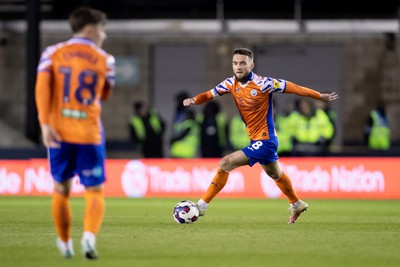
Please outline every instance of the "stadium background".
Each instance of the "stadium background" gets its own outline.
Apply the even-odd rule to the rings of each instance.
[[[111,101],[104,104],[104,121],[108,144],[107,172],[111,182],[107,187],[107,213],[99,240],[100,259],[96,266],[175,266],[184,264],[192,266],[336,266],[398,266],[399,225],[398,206],[400,197],[398,176],[400,129],[398,122],[400,111],[400,11],[398,0],[365,1],[359,0],[346,1],[288,0],[281,1],[123,0],[104,1],[77,0],[0,0],[0,266],[87,266],[87,262],[78,255],[68,262],[62,261],[54,246],[54,232],[49,207],[52,184],[43,147],[40,143],[33,98],[35,71],[40,52],[48,45],[69,38],[70,34],[66,20],[71,10],[83,4],[107,11],[110,21],[105,49],[117,57],[118,63],[117,87]],[[323,90],[339,92],[341,99],[332,106],[338,114],[338,132],[330,158],[281,158],[281,164],[290,175],[297,190],[310,205],[310,209],[293,228],[286,225],[287,203],[259,166],[240,168],[232,172],[229,182],[203,218],[197,224],[184,226],[175,224],[171,215],[172,207],[184,196],[194,200],[203,193],[218,164],[218,159],[164,160],[141,159],[129,148],[127,123],[134,100],[145,100],[159,108],[167,122],[172,119],[174,92],[184,89],[194,93],[210,88],[231,73],[231,50],[238,46],[248,46],[256,51],[257,72],[280,77]],[[374,99],[384,99],[391,124],[393,147],[388,151],[373,152],[362,144],[362,127]],[[79,241],[84,205],[83,198],[75,197],[71,199],[74,215],[73,240]],[[224,111],[230,116],[236,112],[230,99],[222,101]],[[74,196],[82,194],[83,189],[75,180],[71,191]],[[289,98],[279,95],[279,105]]]
[[[146,188],[139,196],[175,196],[168,190],[153,194],[147,187],[151,182],[153,166],[165,166],[163,162],[137,162],[141,155],[133,150],[129,140],[128,121],[132,113],[132,103],[142,99],[159,110],[167,124],[164,149],[168,152],[168,142],[175,105],[174,100],[175,94],[183,90],[193,95],[213,87],[226,77],[231,75],[231,51],[237,47],[249,47],[255,51],[256,72],[278,78],[282,78],[323,91],[337,91],[341,98],[331,105],[337,116],[337,133],[329,157],[378,157],[372,165],[366,160],[354,158],[354,164],[346,165],[338,158],[327,163],[322,159],[309,159],[310,167],[289,161],[290,168],[296,168],[301,175],[295,179],[294,184],[312,186],[304,192],[318,192],[310,197],[331,197],[326,192],[334,188],[335,178],[328,181],[328,190],[316,180],[307,180],[314,173],[334,177],[337,169],[344,168],[341,182],[345,193],[348,185],[364,181],[365,187],[359,195],[356,186],[343,196],[361,198],[399,198],[398,194],[391,192],[389,188],[397,183],[394,167],[400,153],[400,129],[397,119],[400,115],[400,43],[398,39],[400,28],[400,6],[394,1],[384,1],[379,5],[357,1],[336,1],[322,4],[317,1],[281,1],[272,3],[264,1],[190,1],[64,1],[38,0],[24,1],[0,1],[1,28],[0,34],[0,159],[2,159],[0,173],[1,194],[34,195],[50,194],[51,188],[42,185],[51,183],[46,163],[35,158],[45,158],[46,152],[41,143],[33,96],[37,60],[45,46],[68,39],[71,33],[66,19],[72,10],[82,4],[105,10],[109,15],[108,38],[103,47],[117,58],[117,84],[112,99],[103,105],[103,121],[106,132],[108,158],[122,161],[109,161],[108,177],[120,177],[117,187],[124,183],[124,174],[129,173],[133,178],[124,184],[130,187]],[[392,133],[392,148],[387,151],[372,151],[363,144],[363,123],[378,99],[384,99]],[[210,163],[199,159],[192,162],[183,170],[196,178],[196,165],[207,166],[205,176],[210,176],[218,162]],[[183,174],[177,169],[182,163],[169,161],[175,168],[161,167],[159,171],[179,187],[176,177]],[[218,101],[229,118],[237,112],[232,99],[226,97]],[[188,189],[176,190],[175,195],[197,195],[206,189],[207,183],[193,189],[187,180]],[[278,108],[284,107],[294,96],[275,96]],[[260,197],[264,194],[242,191],[241,196]],[[386,164],[383,157],[393,157],[395,164]],[[251,170],[244,167],[243,176],[253,175]],[[119,190],[117,196],[133,195]],[[376,177],[382,177],[384,182],[376,183]],[[137,173],[136,165],[145,166]],[[11,159],[21,160],[16,163],[7,162]],[[257,182],[259,192],[264,184]],[[288,164],[283,157],[282,164]]]
[[[396,120],[400,115],[400,66],[399,17],[399,8],[396,1],[382,1],[377,6],[373,2],[355,1],[333,1],[321,4],[317,1],[281,1],[272,3],[264,1],[204,1],[112,1],[43,1],[9,1],[0,1],[0,128],[2,132],[0,142],[0,158],[45,155],[39,143],[39,134],[33,100],[34,75],[38,57],[45,46],[68,38],[70,33],[66,19],[71,10],[83,3],[106,11],[110,18],[108,36],[104,48],[118,59],[117,86],[111,102],[105,103],[103,117],[110,157],[134,157],[128,144],[128,120],[132,110],[132,102],[143,99],[158,108],[169,126],[173,116],[174,94],[183,89],[194,94],[211,88],[231,73],[230,59],[232,49],[239,46],[250,47],[256,51],[256,71],[274,77],[287,79],[320,90],[337,91],[342,98],[332,106],[338,115],[338,124],[334,153],[341,155],[362,155],[375,154],[363,147],[363,124],[376,99],[384,99],[391,124],[393,147],[385,155],[399,155],[400,128]],[[230,117],[236,112],[232,101],[228,98],[221,101],[223,109]],[[278,104],[284,105],[285,97],[276,97]]]

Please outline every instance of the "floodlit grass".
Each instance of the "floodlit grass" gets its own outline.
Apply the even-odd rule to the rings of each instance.
[[[125,266],[276,266],[338,267],[399,266],[400,258],[398,251],[400,244],[400,201],[332,200],[307,200],[310,206],[309,211],[301,215],[296,225],[287,225],[288,213],[286,200],[249,200],[215,199],[204,217],[193,225],[177,225],[172,217],[172,208],[181,199],[107,199],[107,214],[97,243],[100,259],[91,263],[81,256],[79,243],[82,230],[82,221],[84,202],[82,198],[73,198],[71,202],[73,211],[73,234],[76,256],[68,260],[61,257],[55,246],[55,236],[50,209],[50,198],[22,197],[0,197],[0,266],[8,267],[57,266],[110,266],[114,267]]]

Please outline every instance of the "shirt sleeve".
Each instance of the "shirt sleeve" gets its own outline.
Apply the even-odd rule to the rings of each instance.
[[[53,63],[51,58],[51,54],[52,48],[47,48],[42,54],[38,66],[37,71],[37,75],[35,89],[35,100],[38,112],[38,117],[40,125],[49,123],[50,104],[51,98],[51,89],[52,69]]]
[[[286,83],[286,87],[284,91],[285,93],[294,94],[301,96],[304,96],[313,98],[319,100],[320,98],[320,92],[316,91],[312,89],[295,84],[287,81]]]
[[[223,81],[215,87],[212,89],[213,95],[220,96],[230,93],[230,91],[234,84],[234,81],[233,76],[232,78],[228,78]]]
[[[116,63],[115,59],[112,55],[108,55],[106,63],[107,65],[107,70],[106,79],[108,84],[110,88],[113,88],[115,85],[116,67]]]

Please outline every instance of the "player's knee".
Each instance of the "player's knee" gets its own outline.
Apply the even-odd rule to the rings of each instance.
[[[222,158],[220,162],[219,168],[225,171],[230,171],[232,167],[231,164],[232,166],[232,161],[229,156],[226,156]]]
[[[275,180],[279,179],[280,177],[280,173],[274,170],[267,170],[266,172],[268,176]]]

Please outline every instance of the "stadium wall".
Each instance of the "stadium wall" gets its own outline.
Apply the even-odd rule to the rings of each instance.
[[[301,197],[305,199],[400,199],[400,182],[398,178],[396,166],[400,165],[400,158],[280,158],[281,168],[291,177],[294,186]],[[106,162],[107,178],[105,193],[107,197],[130,197],[135,198],[162,197],[199,198],[206,191],[219,163],[219,159],[155,159],[127,160],[110,160]],[[30,160],[0,160],[0,196],[48,196],[52,194],[53,186],[53,181],[48,169],[48,161],[41,159]],[[283,198],[282,193],[272,180],[268,177],[258,164],[251,168],[246,166],[236,169],[230,173],[228,183],[218,197],[225,198]],[[77,177],[73,177],[72,195],[81,196],[84,190]]]

